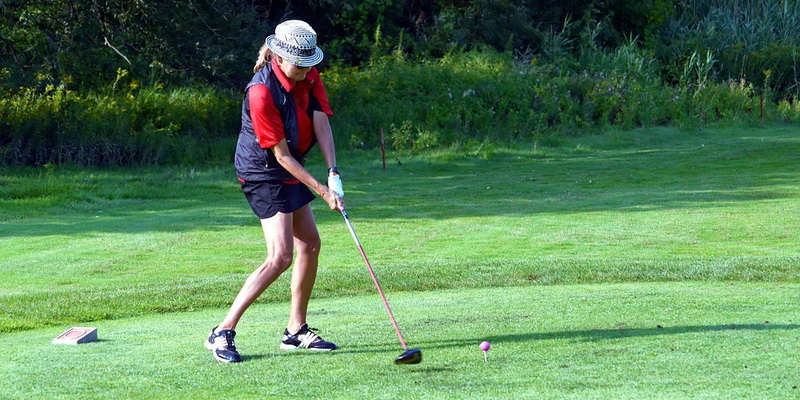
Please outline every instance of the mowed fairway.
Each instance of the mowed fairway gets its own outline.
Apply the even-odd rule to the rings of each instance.
[[[288,308],[288,275],[277,282],[244,318],[236,341],[247,362],[240,365],[218,365],[202,345],[205,334],[220,320],[248,273],[262,261],[265,252],[260,227],[242,198],[230,166],[195,166],[123,170],[65,168],[5,169],[0,180],[0,308],[0,338],[11,356],[0,368],[0,398],[212,398],[235,394],[237,398],[736,398],[773,399],[800,398],[800,131],[793,128],[741,128],[684,133],[662,128],[564,140],[558,147],[462,150],[415,156],[390,154],[388,170],[382,172],[376,153],[340,153],[348,211],[411,346],[422,348],[425,360],[417,366],[394,366],[391,360],[402,352],[366,270],[341,218],[314,202],[324,249],[309,323],[343,348],[332,354],[285,353],[277,349]],[[101,342],[77,346],[52,346],[49,341],[70,326],[98,326]],[[477,346],[483,339],[493,343],[487,364]],[[308,167],[315,173],[325,170],[317,158]]]
[[[487,398],[574,399],[796,398],[800,360],[800,317],[797,299],[799,284],[655,283],[524,287],[394,293],[391,301],[412,345],[423,350],[424,360],[419,365],[395,366],[392,359],[402,352],[376,294],[329,299],[310,309],[314,322],[325,327],[324,335],[336,338],[343,349],[330,353],[300,353],[277,350],[286,312],[286,304],[256,305],[239,329],[238,345],[246,361],[237,365],[218,365],[201,344],[208,325],[216,323],[222,310],[171,314],[98,322],[101,342],[75,346],[48,344],[57,331],[45,329],[6,335],[12,349],[26,349],[0,365],[4,398],[217,398],[229,396],[244,398],[397,399],[401,398],[442,399]],[[483,339],[493,343],[486,363],[478,346]]]

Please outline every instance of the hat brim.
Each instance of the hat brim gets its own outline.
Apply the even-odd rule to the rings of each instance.
[[[274,44],[277,40],[276,35],[272,35],[268,36],[265,42],[268,47],[274,54],[279,56],[284,59],[289,61],[294,64],[301,67],[311,67],[316,65],[323,60],[324,54],[322,50],[317,46],[315,46],[315,51],[313,55],[304,57],[290,54]]]

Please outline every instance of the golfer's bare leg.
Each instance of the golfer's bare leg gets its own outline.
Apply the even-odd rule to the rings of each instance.
[[[321,242],[315,222],[313,213],[309,204],[294,212],[294,245],[297,252],[292,274],[291,289],[292,301],[289,320],[287,328],[291,333],[297,332],[306,321],[308,304],[315,283]]]
[[[293,250],[292,223],[293,217],[292,213],[278,213],[273,217],[261,220],[262,227],[267,245],[267,260],[249,276],[233,303],[228,313],[218,329],[234,329],[245,311],[260,295],[270,285],[284,272],[291,266]]]

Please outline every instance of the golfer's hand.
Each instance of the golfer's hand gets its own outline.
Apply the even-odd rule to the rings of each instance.
[[[327,186],[331,189],[335,191],[339,196],[343,198],[344,194],[341,179],[339,174],[332,174],[328,176],[327,182]]]
[[[323,198],[329,206],[331,210],[339,211],[345,208],[343,200],[341,196],[335,191],[330,188],[325,188],[325,192],[322,195]]]

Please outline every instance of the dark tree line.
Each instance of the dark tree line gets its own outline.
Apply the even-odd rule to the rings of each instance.
[[[107,85],[114,80],[120,68],[143,82],[181,83],[204,82],[224,86],[236,86],[246,78],[248,67],[265,36],[282,20],[296,18],[307,20],[319,32],[321,43],[330,57],[326,62],[341,65],[358,65],[369,60],[376,50],[399,48],[417,57],[436,57],[454,49],[465,49],[483,45],[503,50],[531,48],[537,44],[537,32],[559,26],[567,15],[580,19],[589,10],[608,13],[613,7],[588,0],[499,0],[495,1],[455,0],[424,1],[354,0],[180,0],[165,2],[133,0],[0,0],[0,81],[8,90],[17,87],[39,87],[49,84],[84,89]]]
[[[632,38],[654,54],[663,67],[666,82],[677,77],[692,54],[712,52],[714,72],[722,79],[745,78],[759,84],[771,84],[780,89],[796,88],[800,41],[794,33],[800,28],[800,6],[797,1],[763,2],[752,0],[281,0],[178,0],[161,2],[142,0],[0,0],[0,90],[13,91],[20,87],[40,89],[50,85],[80,90],[111,86],[121,73],[143,85],[204,83],[220,87],[237,87],[246,79],[258,47],[280,21],[293,18],[305,19],[316,28],[328,56],[321,67],[360,65],[399,50],[412,59],[437,58],[449,52],[485,47],[521,54],[540,54],[554,37],[564,40],[559,44],[568,52],[581,33],[574,27],[603,26],[591,40],[610,50]],[[564,34],[569,25],[573,30]]]

